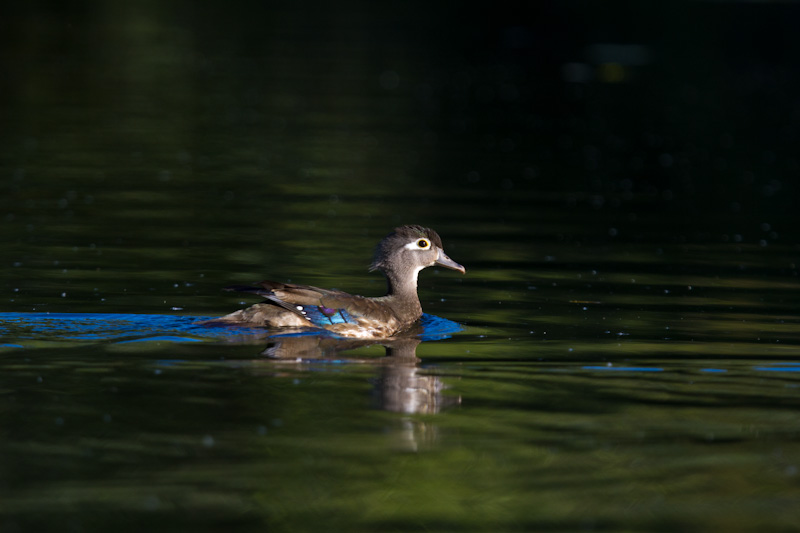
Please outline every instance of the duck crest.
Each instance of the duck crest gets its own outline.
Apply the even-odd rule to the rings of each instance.
[[[411,325],[421,317],[422,310],[417,293],[417,274],[426,267],[438,265],[465,273],[464,267],[450,259],[444,252],[441,239],[434,230],[416,225],[407,225],[396,228],[377,245],[370,270],[382,270],[387,280],[387,295],[379,297],[365,297],[313,286],[264,281],[252,286],[231,286],[227,290],[254,294],[265,298],[262,302],[211,321],[216,323],[275,328],[323,329],[340,336],[378,339],[390,337]]]

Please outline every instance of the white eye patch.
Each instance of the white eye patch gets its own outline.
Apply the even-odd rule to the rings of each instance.
[[[420,238],[416,240],[409,243],[404,246],[404,248],[412,250],[425,250],[430,249],[431,245],[430,240],[424,238]]]

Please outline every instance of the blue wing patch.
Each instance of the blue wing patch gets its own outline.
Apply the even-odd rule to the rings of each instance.
[[[310,322],[319,327],[324,327],[329,325],[345,323],[356,323],[356,320],[344,309],[340,309],[328,308],[324,306],[303,306],[301,310],[298,305],[298,309]]]

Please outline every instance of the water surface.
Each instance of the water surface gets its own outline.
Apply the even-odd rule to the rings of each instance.
[[[40,272],[46,282],[7,293],[3,317],[2,361],[6,466],[3,514],[11,524],[50,525],[66,521],[81,529],[117,524],[117,512],[131,517],[130,529],[234,526],[314,529],[322,522],[354,530],[415,528],[493,530],[703,527],[790,529],[797,518],[800,385],[797,271],[786,260],[795,250],[779,241],[767,245],[689,233],[677,244],[657,238],[658,224],[638,214],[636,228],[611,213],[541,201],[541,213],[554,237],[514,219],[517,202],[508,200],[505,227],[483,226],[471,199],[450,199],[446,205],[455,212],[471,205],[475,223],[470,231],[442,231],[449,254],[468,266],[467,276],[429,269],[419,277],[424,309],[462,324],[463,330],[414,344],[406,355],[388,356],[384,346],[327,346],[303,337],[283,346],[283,358],[273,359],[275,343],[261,333],[197,330],[194,321],[236,308],[241,302],[216,287],[250,277],[224,256],[192,264],[193,247],[178,250],[155,272],[83,270],[81,260],[108,261],[108,254],[67,250],[59,266],[14,267],[11,274]],[[286,245],[284,268],[311,282],[377,294],[383,285],[346,258],[370,253],[371,244],[354,225],[339,246],[318,246],[296,254]],[[603,228],[586,232],[574,223],[581,215],[601,220]],[[106,311],[135,307],[167,314],[115,315]],[[332,266],[329,274],[304,263],[313,256]],[[133,248],[125,252],[143,262],[153,250]],[[57,278],[68,295],[46,293]],[[79,318],[80,328],[64,327],[68,317]],[[268,260],[251,269],[273,270]],[[612,223],[618,235],[607,237]]]
[[[290,7],[219,10],[178,3],[138,7],[10,9],[1,47],[14,87],[1,106],[0,218],[0,528],[9,531],[284,531],[793,530],[800,519],[800,296],[798,227],[792,194],[797,167],[790,114],[769,107],[791,94],[792,73],[766,60],[719,65],[694,54],[667,54],[683,20],[729,20],[706,3],[664,18],[663,32],[647,43],[657,60],[624,83],[565,84],[559,67],[582,57],[571,41],[592,37],[555,7],[535,20],[562,20],[550,33],[496,17],[479,40],[484,15],[465,11],[472,24],[458,24],[429,5],[398,13],[396,26],[364,7],[360,16]],[[385,281],[367,270],[375,243],[395,225],[419,223],[439,230],[449,255],[467,268],[467,275],[431,268],[420,274],[420,296],[429,321],[401,343],[368,344],[250,329],[198,327],[197,322],[255,302],[220,288],[267,279],[331,287],[369,296],[382,294]],[[719,46],[695,34],[680,50]],[[731,20],[758,23],[735,8]]]

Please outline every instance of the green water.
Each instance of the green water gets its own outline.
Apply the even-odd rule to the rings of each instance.
[[[704,103],[714,99],[718,78],[685,80],[702,69],[690,62],[677,74],[667,68],[620,87],[586,85],[581,99],[555,78],[527,77],[518,56],[486,58],[466,25],[447,26],[444,7],[419,24],[415,12],[398,10],[392,26],[364,5],[351,16],[331,9],[270,8],[242,2],[227,10],[143,2],[137,7],[99,3],[83,9],[17,7],[2,18],[2,57],[7,69],[0,135],[0,525],[2,531],[577,531],[789,531],[800,522],[800,279],[791,128],[763,103],[741,128],[742,107],[707,110],[694,131],[678,131],[698,110],[669,103],[695,90]],[[460,323],[463,329],[432,339],[415,339],[386,357],[384,347],[283,340],[281,361],[265,356],[276,344],[261,332],[224,333],[192,328],[193,319],[221,315],[253,302],[220,287],[269,279],[330,287],[371,296],[385,289],[381,276],[366,272],[374,246],[394,225],[420,223],[438,230],[450,257],[467,267],[467,275],[433,268],[420,274],[420,296],[426,313]],[[675,167],[648,166],[667,151],[675,152]],[[482,14],[468,9],[467,20],[477,29]],[[593,148],[600,151],[599,166],[589,165]]]

